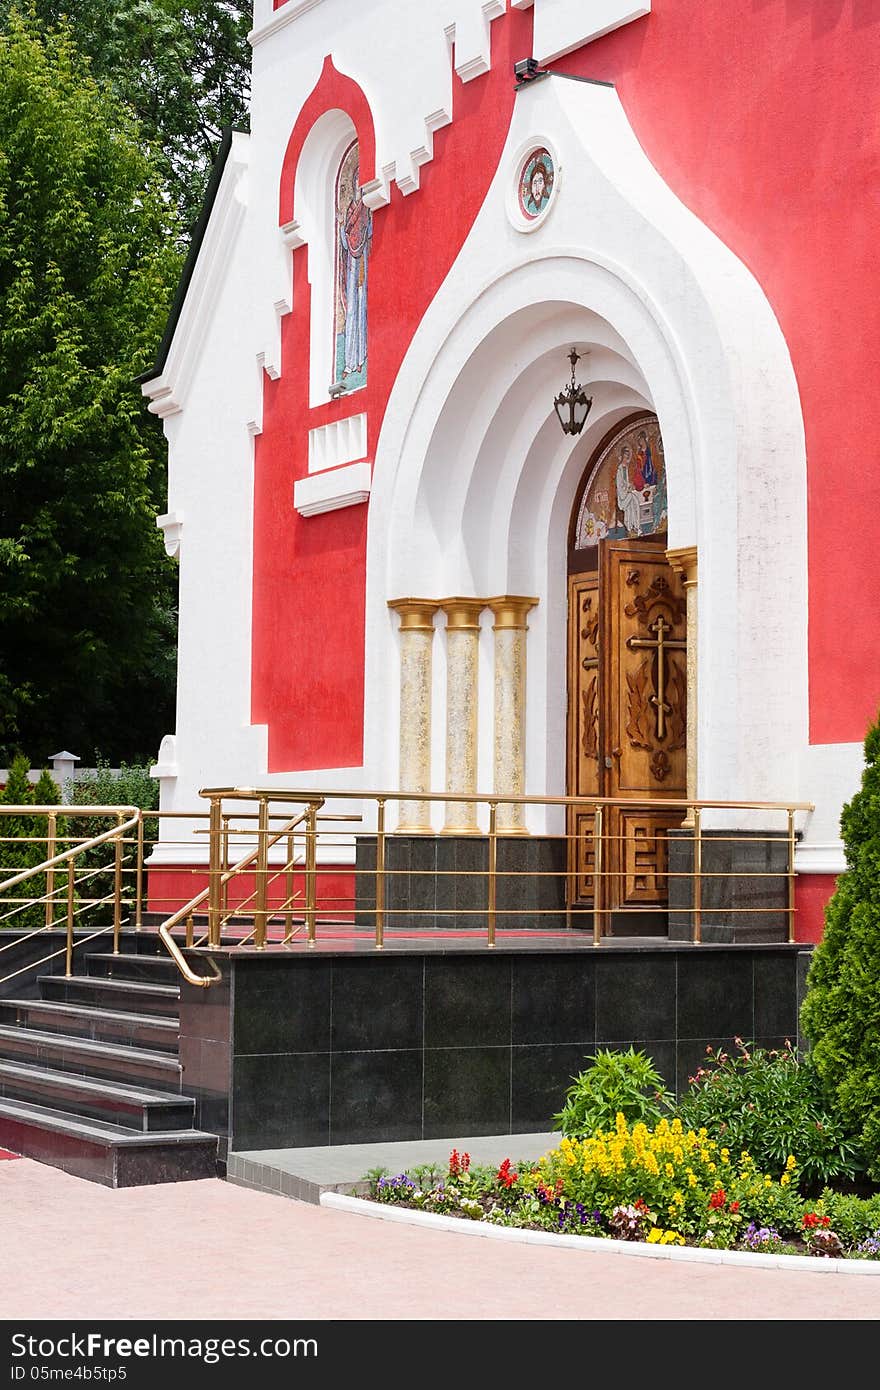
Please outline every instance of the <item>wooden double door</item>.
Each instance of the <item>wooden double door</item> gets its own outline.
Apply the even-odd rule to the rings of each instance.
[[[664,545],[645,541],[600,541],[593,553],[597,568],[569,575],[568,658],[568,794],[572,796],[632,799],[633,804],[603,810],[602,887],[603,928],[608,934],[664,931],[667,900],[667,831],[684,819],[682,811],[652,806],[653,801],[686,796],[686,604],[681,576],[666,562]],[[595,809],[589,806],[568,808],[569,900],[574,908],[594,904]]]

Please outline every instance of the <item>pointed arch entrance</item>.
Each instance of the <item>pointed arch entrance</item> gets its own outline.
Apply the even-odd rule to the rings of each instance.
[[[570,796],[622,798],[633,803],[607,809],[605,816],[602,900],[609,934],[649,934],[665,931],[667,896],[667,832],[682,822],[683,814],[651,803],[686,796],[687,719],[686,602],[682,579],[666,559],[666,481],[663,443],[656,416],[642,411],[617,424],[591,455],[576,494],[568,535],[567,791]],[[570,906],[577,908],[594,904],[594,809],[573,807],[568,812]]]

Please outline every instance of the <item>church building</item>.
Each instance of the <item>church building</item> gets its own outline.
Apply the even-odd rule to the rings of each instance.
[[[386,806],[390,856],[486,836],[489,824],[565,887],[564,911],[592,910],[596,803],[607,807],[608,934],[631,927],[633,913],[673,913],[665,871],[692,846],[695,802],[704,835],[732,845],[715,877],[750,864],[756,835],[779,833],[781,872],[795,884],[794,938],[816,942],[842,858],[839,813],[860,782],[863,737],[880,704],[880,655],[873,584],[873,493],[856,474],[878,369],[878,122],[864,83],[880,62],[880,10],[869,0],[734,5],[710,0],[254,0],[251,128],[225,139],[167,334],[141,389],[169,440],[166,549],[180,561],[178,712],[154,766],[164,811],[195,812],[205,787],[313,790],[375,834],[375,800],[340,793],[407,792]],[[184,902],[208,859],[204,833],[167,818],[149,866],[154,902]],[[317,852],[326,883],[354,883],[362,854],[355,831]]]

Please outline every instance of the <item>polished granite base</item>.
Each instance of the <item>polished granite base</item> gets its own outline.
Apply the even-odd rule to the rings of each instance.
[[[489,840],[485,835],[422,835],[392,834],[385,839],[385,915],[387,924],[398,930],[428,931],[458,929],[485,929],[488,894]],[[499,924],[511,929],[526,924],[533,928],[549,930],[566,927],[566,843],[563,837],[530,836],[499,836],[497,843],[496,908]],[[376,901],[376,836],[360,835],[356,838],[355,924],[368,928],[374,926]]]
[[[670,1089],[681,1091],[710,1047],[731,1046],[736,1036],[772,1047],[797,1038],[799,989],[809,948],[788,944],[742,947],[625,941],[594,947],[589,936],[569,933],[501,937],[495,950],[487,951],[484,940],[394,938],[378,953],[368,935],[285,949],[212,951],[223,980],[209,991],[182,986],[180,1044],[183,1090],[197,1099],[196,1125],[219,1134],[224,1152],[431,1139],[453,1134],[515,1134],[547,1131],[571,1078],[597,1048],[634,1045],[650,1053]]]

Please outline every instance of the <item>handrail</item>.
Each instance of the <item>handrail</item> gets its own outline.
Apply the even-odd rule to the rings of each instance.
[[[119,954],[119,941],[121,929],[122,846],[125,834],[140,823],[140,809],[131,806],[89,807],[89,814],[98,816],[113,815],[117,821],[116,825],[5,879],[0,884],[0,895],[33,878],[47,874],[47,892],[34,902],[46,903],[46,911],[43,926],[27,931],[30,937],[50,929],[54,926],[49,909],[57,891],[54,886],[54,869],[61,864],[67,864],[66,910],[66,977],[72,974],[72,956],[75,944],[73,934],[75,887],[75,859],[109,841],[115,841],[113,893],[89,903],[90,908],[113,900],[113,928],[113,954]],[[60,808],[29,805],[15,808],[17,813],[35,816],[58,814]],[[9,942],[0,947],[0,952],[11,948],[17,942]],[[88,875],[105,871],[104,865]],[[82,813],[82,808],[73,808],[75,813]]]
[[[209,959],[213,974],[209,976],[200,976],[193,971],[186,961],[171,933],[174,927],[189,916],[212,895],[213,883],[209,884],[160,925],[158,933],[187,982],[197,987],[208,988],[223,977],[214,962]],[[249,852],[241,860],[219,875],[219,885],[224,884],[260,857],[264,856],[276,841],[291,831],[307,817],[308,812],[303,812],[291,819],[269,839],[261,827],[262,837],[256,849]],[[220,944],[212,941],[212,945]]]
[[[121,837],[127,831],[136,827],[139,821],[140,813],[138,809],[128,806],[118,807],[93,807],[94,814],[99,816],[132,812],[131,819],[44,861],[0,882],[0,893],[75,857],[79,854],[94,848],[108,840]],[[20,814],[23,809],[29,814],[41,815],[46,813],[46,808],[27,806],[15,808]],[[57,804],[53,809],[58,812],[59,808]]]
[[[519,795],[504,793],[480,793],[339,789],[311,790],[241,787],[201,788],[199,795],[206,798],[266,799],[271,802],[347,799],[406,801],[415,799],[444,803],[449,801],[505,805],[509,804],[569,806],[615,806],[690,807],[704,809],[798,810],[813,811],[816,806],[811,802],[789,801],[749,801],[646,797],[554,796]]]

